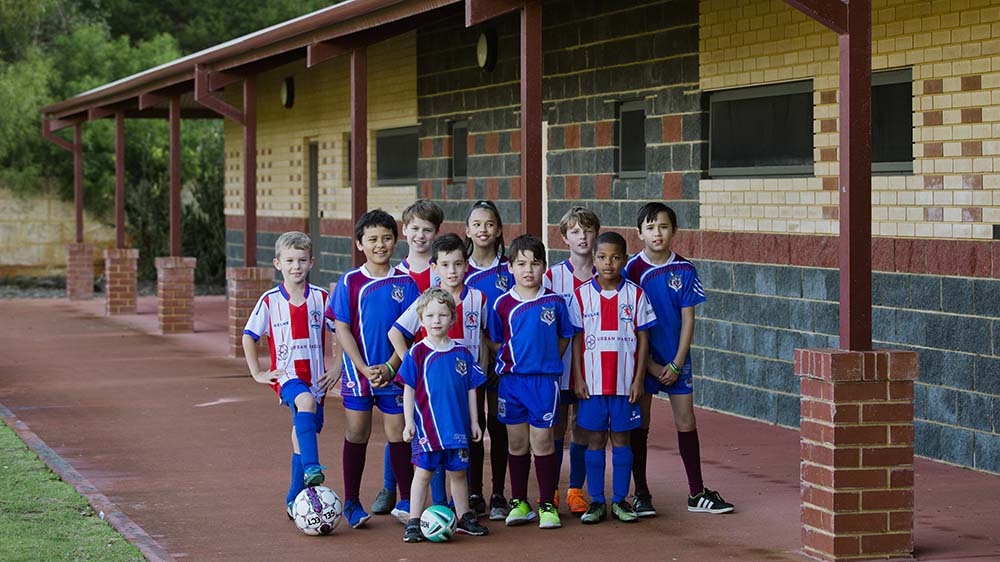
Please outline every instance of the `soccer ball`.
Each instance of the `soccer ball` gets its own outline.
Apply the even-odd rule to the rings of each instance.
[[[457,521],[453,512],[448,507],[437,505],[433,505],[424,510],[421,516],[420,521],[421,532],[429,541],[436,542],[444,542],[449,540],[453,535],[456,529]]]
[[[333,532],[341,520],[343,506],[340,497],[332,490],[324,486],[306,487],[295,499],[292,512],[295,524],[302,532],[308,535],[327,535]]]

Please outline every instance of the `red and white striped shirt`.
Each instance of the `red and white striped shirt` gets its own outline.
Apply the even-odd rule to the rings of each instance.
[[[576,277],[573,266],[569,260],[565,260],[547,270],[543,279],[543,286],[564,297],[567,307],[571,309],[574,292],[580,287],[589,282],[597,270],[593,268],[588,277],[582,280]],[[567,346],[563,359],[564,368],[560,386],[561,390],[573,390],[572,361],[572,351],[571,346]]]
[[[576,289],[570,311],[570,318],[575,328],[582,330],[583,346],[582,374],[590,395],[628,395],[635,373],[638,332],[649,328],[656,324],[655,313],[644,292],[638,285],[623,279],[615,291],[602,291],[596,279]]]

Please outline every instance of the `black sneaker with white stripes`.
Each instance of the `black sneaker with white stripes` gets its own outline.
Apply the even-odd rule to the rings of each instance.
[[[734,506],[723,499],[718,492],[705,488],[702,492],[695,496],[689,496],[688,501],[688,511],[693,512],[700,512],[716,514],[728,513],[734,511]]]

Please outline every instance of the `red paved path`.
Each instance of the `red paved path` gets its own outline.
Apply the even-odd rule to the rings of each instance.
[[[252,383],[241,360],[225,359],[224,297],[198,297],[195,335],[155,336],[155,300],[139,299],[140,315],[112,319],[101,317],[103,302],[74,303],[52,300],[5,301],[0,337],[7,347],[0,361],[0,401],[177,559],[222,561],[283,560],[395,560],[472,559],[488,561],[547,556],[552,559],[594,560],[799,560],[798,432],[721,414],[698,410],[706,482],[738,506],[737,513],[721,516],[686,513],[684,498],[686,484],[666,403],[656,402],[650,456],[651,485],[662,516],[627,526],[612,522],[588,528],[566,516],[562,530],[542,531],[532,527],[508,528],[492,522],[490,537],[463,537],[444,545],[401,543],[402,526],[387,517],[375,517],[368,530],[339,529],[334,536],[317,538],[302,536],[284,516],[282,502],[287,484],[290,418],[266,387]],[[918,458],[916,469],[916,546],[920,560],[1000,560],[996,498],[1000,498],[1000,478]],[[337,398],[330,401],[320,445],[332,488],[343,489],[339,468],[343,416]],[[367,503],[381,484],[382,439],[374,434],[363,489]]]

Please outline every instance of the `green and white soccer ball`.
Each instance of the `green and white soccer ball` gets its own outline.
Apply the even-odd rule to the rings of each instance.
[[[433,505],[424,510],[421,516],[420,521],[421,532],[429,541],[436,542],[444,542],[449,540],[453,535],[457,525],[457,521],[453,512],[448,507],[437,505]]]
[[[327,535],[332,533],[340,522],[343,511],[343,507],[340,497],[332,490],[324,486],[306,487],[296,498],[293,505],[292,513],[295,524],[302,532],[308,535]]]

